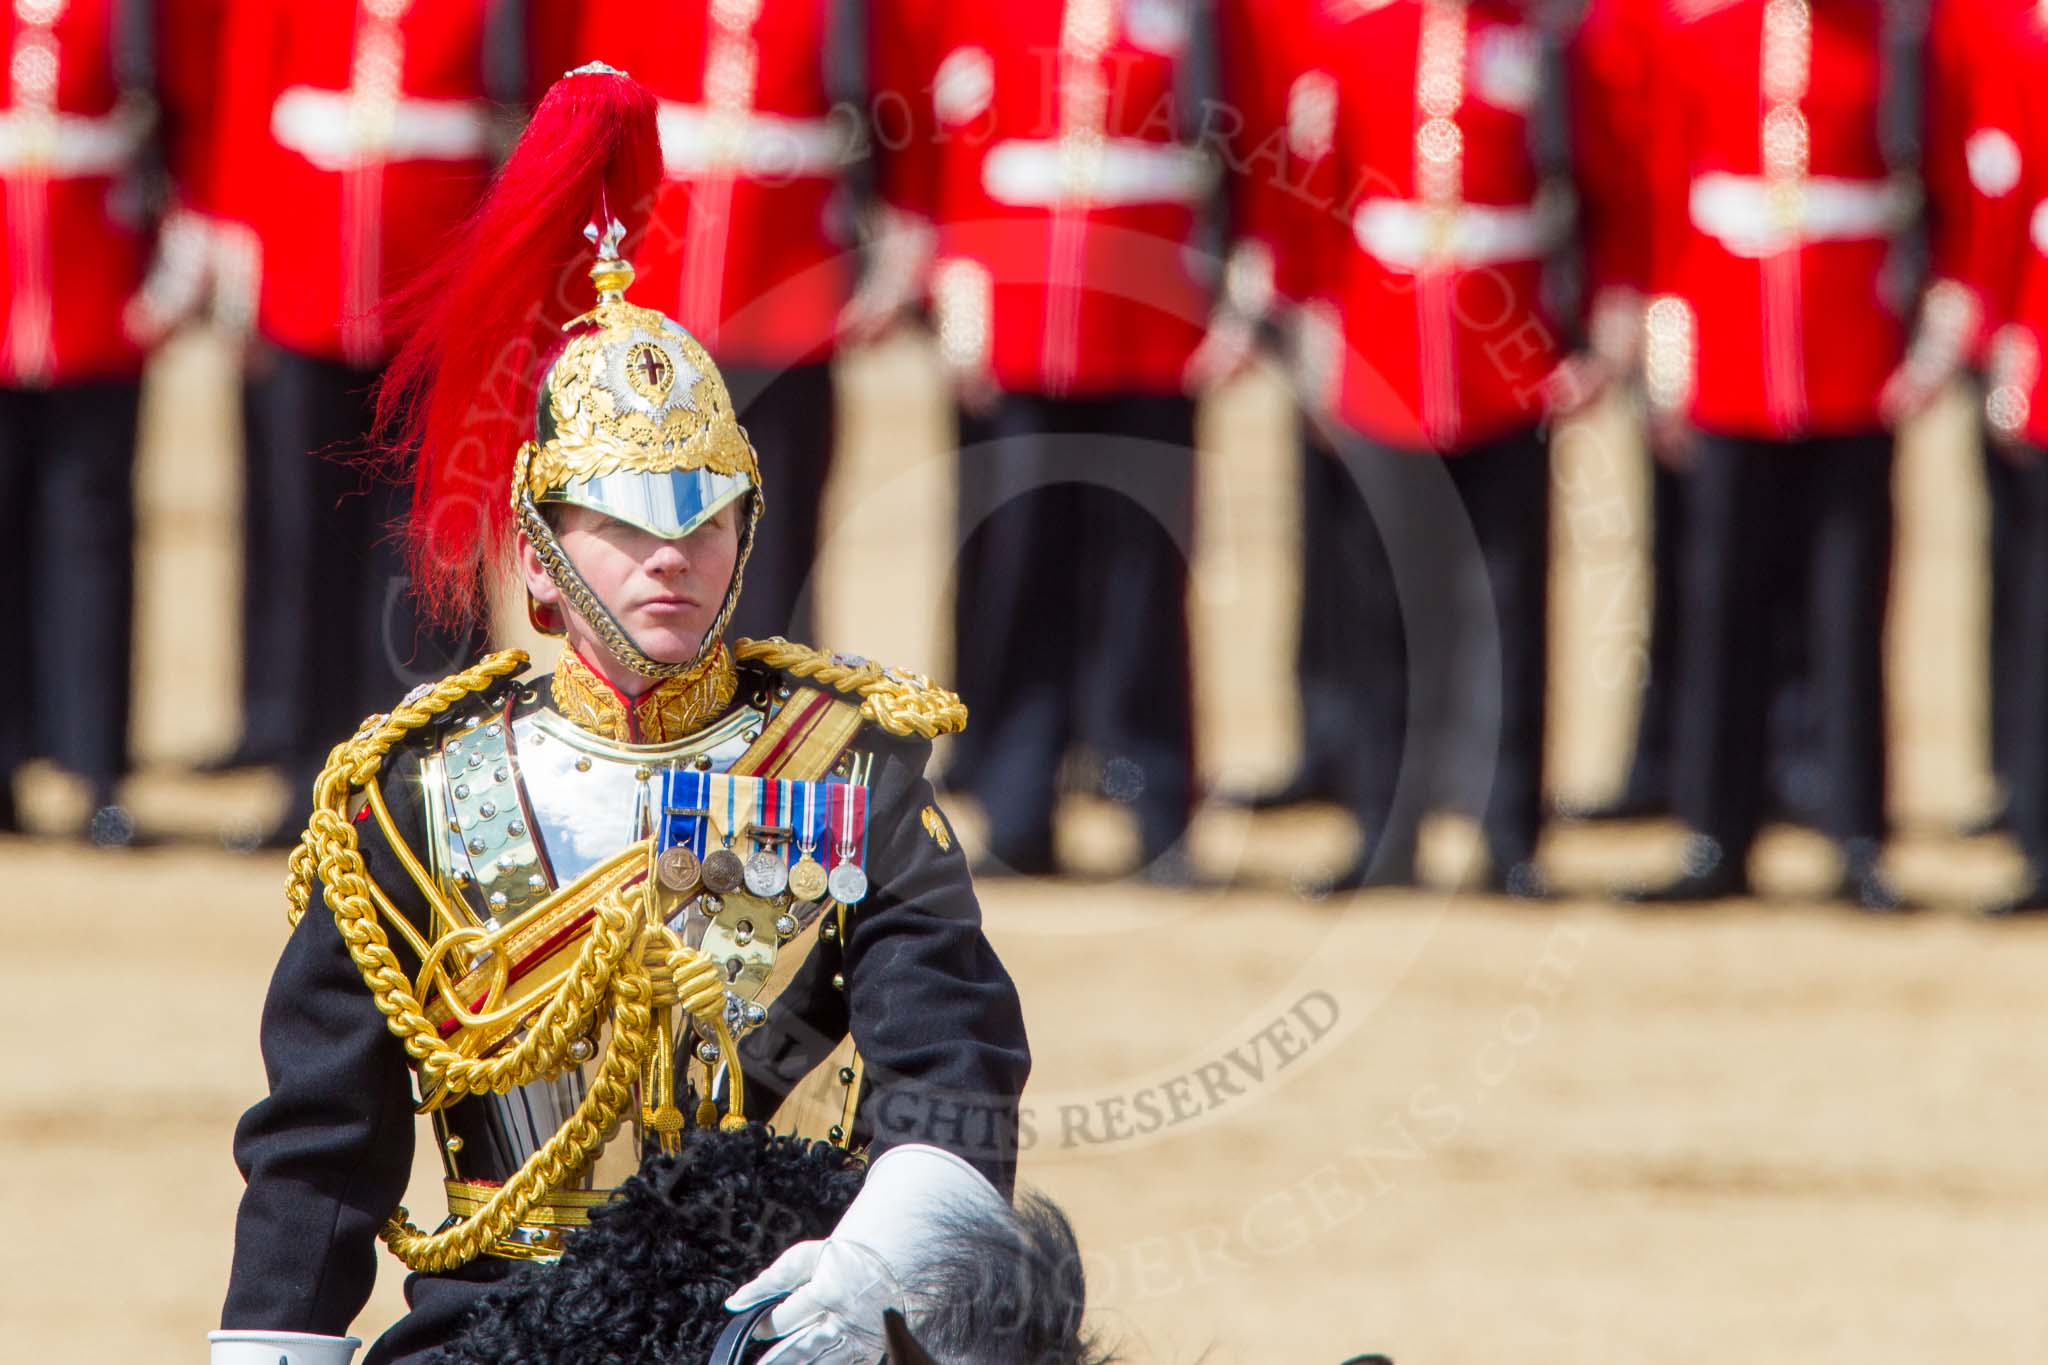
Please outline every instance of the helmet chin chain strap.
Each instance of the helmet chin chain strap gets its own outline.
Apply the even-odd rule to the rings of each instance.
[[[681,663],[656,660],[643,651],[575,567],[551,527],[538,510],[529,493],[522,487],[515,500],[516,514],[550,580],[561,590],[569,606],[589,625],[616,660],[635,673],[664,681],[700,669],[719,645],[738,600],[745,567],[754,539],[762,502],[758,487],[747,492],[748,508],[732,580],[718,614],[692,658]]]

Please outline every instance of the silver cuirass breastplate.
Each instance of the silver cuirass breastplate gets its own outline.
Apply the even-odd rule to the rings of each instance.
[[[626,745],[591,734],[544,706],[517,717],[476,716],[450,729],[420,769],[431,873],[444,891],[487,925],[507,924],[618,851],[653,834],[662,815],[663,792],[672,772],[725,773],[743,754],[769,718],[765,706],[741,705],[684,740],[656,746]],[[585,1094],[607,1039],[598,1035],[580,1067],[499,1095],[473,1096],[435,1115],[449,1177],[467,1181],[503,1181],[564,1124]],[[669,922],[694,946],[725,943],[750,911],[698,896],[677,910]],[[638,1166],[638,1136],[632,1123],[580,1177],[584,1189],[610,1189]],[[766,984],[767,972],[748,971],[729,996],[728,1019],[740,1030],[763,1021],[768,1000],[745,986]],[[758,915],[765,923],[776,918],[776,906],[762,905]],[[808,951],[811,938],[781,946]],[[794,964],[773,974],[785,985]],[[697,1045],[685,1029],[680,1048]]]

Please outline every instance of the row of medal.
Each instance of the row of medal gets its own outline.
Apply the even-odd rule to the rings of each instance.
[[[783,781],[684,771],[666,775],[656,874],[664,888],[681,896],[701,889],[720,896],[744,892],[766,901],[787,893],[799,901],[814,902],[825,897],[849,907],[865,898],[870,887],[863,866],[866,841],[866,788],[855,784]]]

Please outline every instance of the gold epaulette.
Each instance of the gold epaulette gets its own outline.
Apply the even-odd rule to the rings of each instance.
[[[353,771],[354,786],[365,786],[380,768],[390,752],[415,732],[424,728],[458,702],[495,687],[503,678],[523,672],[530,660],[524,650],[510,649],[492,653],[476,664],[435,683],[417,685],[389,712],[375,713],[365,719],[357,732],[330,756],[330,764],[344,757]]]
[[[776,637],[758,641],[739,639],[733,652],[740,661],[759,663],[832,689],[861,698],[861,716],[886,731],[899,736],[932,738],[965,730],[968,708],[955,693],[937,685],[926,676],[884,666],[864,657],[819,650]]]
[[[354,813],[355,794],[374,784],[390,752],[469,696],[489,690],[505,677],[522,672],[529,662],[524,651],[508,650],[493,653],[478,664],[435,683],[416,686],[392,711],[368,716],[353,736],[334,747],[314,786],[315,816],[289,859],[287,919],[295,927],[309,905],[314,880],[317,817],[323,810],[346,822]]]

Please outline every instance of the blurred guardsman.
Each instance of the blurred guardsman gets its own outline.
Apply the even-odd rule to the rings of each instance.
[[[355,462],[370,423],[369,394],[392,350],[391,321],[379,308],[386,291],[410,277],[474,205],[495,158],[493,104],[513,105],[525,97],[528,5],[509,0],[228,0],[213,213],[243,250],[220,253],[224,312],[253,326],[251,428],[261,446],[247,452],[248,590],[263,607],[245,612],[245,724],[252,757],[279,745],[297,816],[333,735],[393,690],[447,672],[470,645],[418,620],[389,527],[400,509],[394,488],[366,479]]]
[[[291,869],[292,931],[262,1021],[270,1094],[241,1120],[234,1149],[247,1180],[214,1365],[346,1362],[354,1344],[341,1336],[370,1293],[378,1238],[412,1270],[408,1314],[369,1351],[369,1365],[414,1365],[457,1338],[486,1294],[579,1295],[593,1283],[576,1231],[644,1161],[726,1133],[771,1143],[757,1126],[849,1035],[857,1051],[828,1063],[829,1143],[868,1149],[867,1183],[834,1225],[784,1251],[801,1208],[736,1261],[662,1283],[663,1262],[642,1267],[636,1292],[575,1299],[572,1313],[593,1335],[660,1314],[711,1278],[736,1310],[791,1293],[765,1323],[789,1360],[879,1358],[885,1307],[945,1308],[983,1325],[997,1306],[932,1300],[925,1277],[958,1268],[957,1219],[985,1252],[1005,1250],[1027,1048],[1015,989],[986,941],[965,858],[922,773],[933,737],[965,723],[959,699],[916,675],[786,642],[726,641],[763,500],[760,469],[711,357],[678,323],[628,300],[625,207],[637,236],[662,167],[655,98],[616,71],[592,64],[555,83],[475,218],[411,294],[419,327],[392,361],[379,411],[417,450],[411,557],[428,610],[443,618],[481,611],[490,578],[516,560],[535,624],[567,638],[551,674],[521,679],[526,657],[509,651],[406,694],[333,752]],[[401,1209],[420,1111],[446,1164],[448,1220],[415,1227]],[[687,1154],[649,1171],[658,1191],[720,1178]],[[684,1360],[643,1339],[634,1359]],[[589,1359],[568,1334],[549,1359]]]
[[[1669,15],[1654,56],[1653,255],[1645,357],[1648,389],[1671,442],[1685,449],[1686,554],[1676,783],[1677,811],[1696,832],[1682,876],[1641,894],[1656,901],[1745,895],[1748,856],[1762,818],[1774,652],[1767,645],[1775,605],[1787,599],[1804,604],[1803,652],[1826,777],[1822,827],[1844,853],[1840,895],[1872,911],[1901,906],[1877,864],[1885,832],[1884,628],[1891,565],[1893,428],[1952,378],[1963,344],[1954,289],[1921,292],[1909,249],[1920,206],[1916,156],[1924,107],[1919,25],[1910,8],[1859,0],[1742,0]]]
[[[858,206],[851,171],[860,146],[861,56],[866,39],[859,6],[844,0],[689,0],[682,4],[600,0],[585,5],[577,57],[619,60],[662,101],[661,123],[666,175],[638,266],[640,298],[671,313],[698,337],[719,363],[776,495],[750,560],[748,591],[734,628],[753,636],[810,634],[810,574],[818,547],[820,503],[835,443],[836,422],[831,366],[838,326],[853,285]]]
[[[1185,590],[1192,519],[1193,419],[1189,365],[1212,314],[1213,165],[1194,144],[1208,86],[1210,31],[1206,8],[1189,0],[1024,0],[998,6],[936,6],[923,18],[928,76],[907,79],[914,98],[902,167],[883,178],[904,216],[932,225],[931,312],[961,411],[955,667],[978,724],[954,754],[947,780],[977,797],[989,816],[991,867],[1022,873],[1052,872],[1055,777],[1071,745],[1092,744],[1104,793],[1135,810],[1142,862],[1153,876],[1182,876],[1192,793],[1192,725]]]
[[[1298,393],[1320,388],[1301,343],[1299,306],[1311,293],[1316,209],[1305,201],[1311,167],[1327,153],[1334,85],[1311,42],[1325,0],[1220,0],[1217,9],[1222,110],[1205,121],[1205,144],[1221,154],[1229,179],[1230,249],[1226,259],[1222,310],[1199,364],[1203,386],[1225,377],[1238,354],[1228,323],[1248,321],[1276,351]],[[1298,460],[1300,578],[1295,661],[1301,756],[1293,770],[1271,787],[1234,796],[1256,810],[1314,801],[1350,805],[1357,772],[1372,761],[1361,749],[1371,733],[1362,727],[1354,685],[1364,644],[1348,615],[1344,585],[1371,569],[1378,532],[1355,485],[1318,422],[1303,419],[1295,426]]]
[[[14,0],[0,21],[8,72],[0,93],[0,385],[0,496],[17,520],[0,540],[0,593],[23,695],[0,721],[0,830],[15,826],[13,776],[25,757],[44,754],[85,779],[94,810],[89,833],[103,844],[129,841],[134,824],[116,804],[116,785],[128,763],[135,518],[132,491],[140,374],[147,352],[192,304],[203,283],[203,253],[187,220],[166,202],[165,172],[178,177],[188,168],[193,110],[184,100],[186,7],[125,0]]]
[[[1994,915],[2048,914],[2048,710],[2039,703],[2048,693],[2048,389],[2044,389],[2042,357],[2048,344],[2048,89],[2048,29],[2038,9],[2030,5],[1990,32],[1971,75],[2008,95],[1989,126],[2010,135],[2015,161],[2008,194],[1979,201],[1987,213],[1986,242],[2000,245],[2016,232],[2021,244],[2008,256],[1986,248],[1979,257],[1991,316],[2002,319],[1987,350],[1986,423],[1997,445],[1994,459],[2009,468],[2003,486],[1994,484],[1993,495],[2008,498],[2007,557],[1994,568],[2006,577],[1996,588],[2008,605],[2011,631],[2002,663],[2013,672],[1999,684],[2028,705],[2015,706],[2005,740],[2014,750],[2004,773],[2010,785],[2012,827],[2028,863],[2028,880],[2016,896],[1989,909]]]
[[[2012,77],[2014,27],[2036,9],[2030,0],[1940,0],[1932,6],[1928,37],[1929,105],[1924,159],[1932,269],[1935,279],[1956,282],[1972,316],[1965,363],[1981,374],[1987,360],[1988,340],[2001,323],[2001,287],[2027,253],[2025,207],[2020,203],[2019,82]],[[1998,784],[1994,804],[1977,824],[1984,830],[2010,826],[2016,771],[2031,704],[2022,679],[2027,667],[2019,652],[2028,593],[2018,585],[2027,573],[2023,525],[2028,518],[2025,460],[2019,447],[1987,427],[1983,443],[1990,555],[1990,610],[1987,663],[1989,767]]]
[[[1650,250],[1647,169],[1649,110],[1656,97],[1650,79],[1650,53],[1662,0],[1591,0],[1572,43],[1572,125],[1590,338],[1595,353],[1609,357],[1625,375],[1636,368]],[[1578,814],[1587,819],[1629,819],[1667,814],[1670,808],[1670,763],[1679,627],[1680,542],[1679,475],[1672,460],[1646,440],[1649,548],[1649,632],[1642,651],[1643,677],[1630,762],[1619,791],[1607,803]]]
[[[1550,463],[1545,422],[1565,393],[1568,304],[1557,292],[1558,267],[1571,245],[1572,192],[1563,144],[1562,36],[1522,7],[1499,0],[1400,0],[1372,8],[1333,6],[1319,47],[1335,83],[1334,121],[1321,192],[1329,346],[1337,354],[1326,404],[1343,429],[1339,446],[1379,530],[1377,564],[1346,586],[1363,658],[1356,685],[1372,734],[1355,808],[1366,843],[1337,886],[1412,882],[1419,821],[1439,799],[1477,803],[1490,862],[1485,885],[1526,897],[1544,893],[1537,855],[1543,758]],[[1440,790],[1438,777],[1455,778],[1463,790]]]

